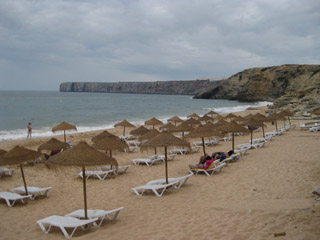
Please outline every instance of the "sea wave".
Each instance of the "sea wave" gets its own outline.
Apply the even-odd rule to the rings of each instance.
[[[204,113],[212,110],[217,112],[221,114],[232,112],[237,112],[245,110],[250,107],[259,107],[269,105],[273,102],[258,102],[253,104],[228,107],[207,108],[203,108]],[[13,130],[0,130],[0,141],[6,141],[15,140],[26,139],[27,135],[27,129],[17,129]],[[93,131],[109,129],[113,127],[116,122],[106,123],[98,124],[91,126],[85,126],[77,125],[77,132],[80,133]],[[51,127],[45,127],[38,129],[33,129],[32,134],[32,138],[52,137],[59,136],[63,134],[63,132],[52,133]],[[128,120],[135,125],[143,125],[146,119],[133,119],[135,120]],[[154,116],[164,123],[172,116],[167,116],[161,115],[163,116]],[[177,116],[184,120],[188,118],[185,116]]]

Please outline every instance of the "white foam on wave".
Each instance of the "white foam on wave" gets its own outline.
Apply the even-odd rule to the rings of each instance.
[[[243,111],[250,107],[260,107],[270,105],[272,105],[272,102],[259,102],[255,103],[246,105],[235,106],[231,107],[227,107],[209,108],[203,108],[206,110],[212,110],[220,114],[222,114],[234,112],[238,112]]]

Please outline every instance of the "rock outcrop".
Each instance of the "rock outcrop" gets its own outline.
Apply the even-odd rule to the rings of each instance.
[[[200,80],[192,80],[188,81],[167,81],[145,82],[118,82],[114,83],[108,82],[68,82],[60,84],[60,92],[89,92],[112,93],[129,93],[152,94],[171,94],[190,95],[194,95],[209,88],[216,86],[220,81]]]
[[[308,111],[320,108],[320,65],[283,65],[281,66],[277,66],[261,68],[253,68],[245,70],[234,75],[225,80],[221,81],[218,85],[196,95],[195,98],[216,99],[224,99],[246,101],[272,101],[275,108],[288,108],[297,112]]]

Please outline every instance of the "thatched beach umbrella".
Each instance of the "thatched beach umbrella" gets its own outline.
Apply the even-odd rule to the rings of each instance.
[[[168,184],[168,175],[167,156],[167,148],[171,146],[183,146],[190,147],[190,145],[189,143],[178,138],[169,133],[165,132],[162,132],[157,135],[157,136],[142,144],[142,150],[143,148],[154,147],[152,148],[160,147],[164,147],[165,157],[165,168],[166,180],[166,184]]]
[[[140,137],[141,142],[145,142],[153,138],[159,134],[160,132],[158,130],[154,129],[150,130],[148,130],[150,131],[141,136]],[[154,151],[155,149],[155,154],[157,154],[157,149],[155,146]]]
[[[264,125],[260,120],[256,120],[254,117],[250,117],[252,118],[248,118],[244,123],[243,121],[243,125],[247,125],[249,130],[250,130],[251,136],[251,141],[250,141],[252,145],[253,137],[253,130],[254,130],[259,127],[262,127]]]
[[[170,123],[168,123],[158,128],[162,131],[166,131],[169,132],[174,128],[176,127],[172,124]]]
[[[189,125],[193,127],[197,125],[201,125],[200,121],[197,120],[193,118],[190,118],[186,120],[185,119],[184,124],[185,124]]]
[[[147,125],[152,125],[154,130],[154,126],[161,125],[163,125],[163,122],[155,118],[152,118],[144,122],[146,126]]]
[[[135,126],[126,120],[124,120],[118,123],[114,124],[114,127],[124,127],[123,132],[123,136],[125,136],[125,128],[128,127],[133,127],[131,128],[135,127]]]
[[[64,150],[70,147],[67,143],[63,142],[60,141],[55,138],[52,138],[46,142],[41,144],[38,148],[38,151],[45,150],[49,150],[53,151],[55,150],[59,150],[63,149]]]
[[[140,136],[148,132],[149,130],[143,126],[141,126],[131,131],[130,134],[136,136]]]
[[[201,117],[198,119],[200,122],[205,122],[206,123],[210,121],[213,121],[213,118],[208,116],[209,115],[205,115]]]
[[[181,132],[182,134],[182,138],[184,138],[184,132],[189,132],[195,129],[193,127],[189,125],[184,122],[183,123],[178,126],[177,126],[170,131],[173,132]]]
[[[26,182],[23,169],[23,163],[32,161],[38,158],[42,155],[40,152],[35,151],[22,147],[18,146],[15,146],[15,147],[8,151],[9,152],[4,153],[0,159],[0,165],[12,165],[19,164],[23,180],[26,195],[28,195],[27,185]]]
[[[63,131],[64,133],[64,140],[66,143],[66,131],[69,130],[73,130],[77,131],[77,130],[76,126],[73,125],[66,122],[63,122],[61,123],[56,126],[52,128],[52,132]]]
[[[60,165],[78,166],[82,167],[83,179],[84,204],[85,219],[88,219],[87,210],[87,204],[86,181],[85,166],[110,165],[114,165],[118,166],[117,161],[113,158],[110,157],[103,153],[102,153],[90,146],[85,142],[81,142],[73,147],[68,149],[57,155],[51,157],[48,162],[53,164]]]
[[[273,114],[267,117],[267,121],[273,121],[275,123],[276,131],[278,131],[277,120],[280,120],[284,118],[283,116],[276,114],[278,113],[273,113]]]
[[[221,137],[221,133],[219,132],[204,126],[199,126],[199,127],[195,129],[188,134],[187,133],[186,138],[200,138],[202,139],[202,143],[204,158],[206,154],[205,150],[205,147],[204,138],[207,137],[211,138],[209,137],[217,136]]]
[[[183,120],[177,116],[175,116],[170,118],[166,121],[169,122],[173,122],[176,127],[176,124],[180,122],[180,123],[185,121]]]
[[[285,117],[288,117],[289,125],[291,126],[290,116],[294,116],[294,113],[287,109],[288,110],[284,110],[279,113],[279,115],[281,115]]]
[[[97,149],[104,150],[107,152],[109,149],[110,153],[110,157],[112,157],[112,150],[115,150],[124,149],[128,147],[129,146],[118,137],[106,131],[103,131],[103,132],[92,138],[93,145],[91,146]]]
[[[264,126],[265,128],[264,122],[268,121],[268,118],[265,116],[259,113],[257,113],[254,115],[254,119],[256,119],[256,120],[261,122],[262,123],[261,127],[262,125],[263,134],[263,138],[265,138],[265,133]]]
[[[231,113],[228,114],[223,118],[232,120],[237,117],[235,114]]]
[[[218,115],[218,113],[212,110],[205,114],[206,115],[207,115],[213,118],[214,117],[217,115]]]
[[[213,118],[214,122],[215,121],[223,120],[225,118],[223,116],[218,114],[218,115]]]
[[[194,113],[189,115],[188,114],[187,118],[199,119],[200,117],[198,114]]]
[[[232,133],[232,149],[234,152],[234,133],[241,132],[250,132],[249,130],[238,124],[234,122],[226,122],[226,124],[222,124],[217,128],[223,132],[228,133]]]

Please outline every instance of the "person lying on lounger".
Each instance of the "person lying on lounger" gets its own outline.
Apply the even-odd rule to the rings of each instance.
[[[208,169],[212,162],[213,162],[217,159],[215,158],[209,158],[211,157],[207,155],[205,156],[206,157],[202,156],[200,158],[199,164],[195,165],[190,164],[189,167],[190,169],[194,169],[198,168],[203,169]]]
[[[221,161],[227,158],[231,157],[232,154],[234,154],[234,151],[231,150],[227,152],[215,152],[211,155],[214,156],[215,156],[216,159],[220,161]]]

